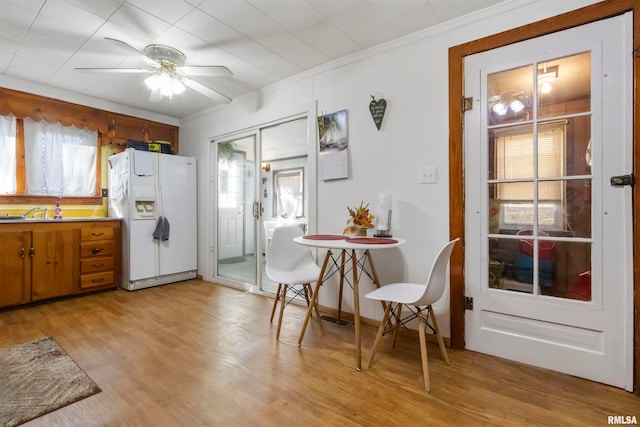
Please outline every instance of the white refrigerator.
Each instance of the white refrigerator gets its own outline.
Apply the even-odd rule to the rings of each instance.
[[[109,217],[122,218],[122,274],[121,287],[130,291],[195,278],[197,268],[197,229],[196,158],[136,150],[129,148],[108,158],[109,178]]]

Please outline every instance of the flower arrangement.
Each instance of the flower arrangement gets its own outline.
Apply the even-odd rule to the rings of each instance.
[[[347,207],[350,217],[347,222],[347,227],[344,229],[343,234],[347,234],[366,235],[366,230],[373,227],[374,216],[369,212],[368,205],[364,206],[362,201],[360,206],[354,209]]]

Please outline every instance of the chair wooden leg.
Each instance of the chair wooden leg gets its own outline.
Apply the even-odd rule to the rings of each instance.
[[[276,340],[279,340],[279,338],[283,316],[284,310],[286,304],[286,300],[287,284],[283,285],[282,294],[280,300],[280,308],[278,325],[277,327]]]
[[[425,390],[430,393],[429,367],[428,369],[428,358],[426,344],[425,325],[423,319],[422,313],[418,314],[419,329],[419,333],[421,356],[422,363],[424,382]]]
[[[447,365],[450,364],[444,341],[440,333],[436,318],[433,310],[431,304],[428,308],[430,318],[431,318],[438,342],[444,360]]]
[[[278,301],[280,298],[282,284],[279,283],[278,286],[272,309],[270,318],[270,322],[272,322],[276,309]]]
[[[400,324],[400,320],[395,320],[395,322],[392,322],[394,326],[392,334],[392,348],[395,348],[397,332],[398,332]],[[403,305],[399,303],[398,303],[396,307],[396,315],[397,319],[402,319],[402,309]]]
[[[368,362],[368,367],[371,368],[372,364],[383,334],[387,323],[389,319],[392,305],[392,303],[388,303],[378,330],[370,355]]]

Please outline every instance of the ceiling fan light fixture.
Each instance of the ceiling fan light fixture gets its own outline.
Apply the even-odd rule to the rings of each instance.
[[[185,87],[178,77],[172,76],[169,73],[163,72],[162,73],[153,75],[145,79],[145,83],[150,90],[155,91],[159,91],[161,95],[171,97],[174,95],[179,94],[185,91]]]
[[[174,77],[175,78],[172,78],[169,84],[172,92],[174,93],[172,94],[179,94],[185,91],[185,87],[184,85],[178,78]]]
[[[145,83],[150,90],[155,91],[159,89],[160,85],[160,81],[159,80],[160,76],[159,74],[155,74],[145,79]]]

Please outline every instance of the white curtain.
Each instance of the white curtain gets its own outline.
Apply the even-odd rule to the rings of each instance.
[[[16,190],[16,118],[12,115],[8,116],[0,116],[0,194],[14,194]]]
[[[96,178],[96,166],[98,146],[97,132],[86,129],[79,129],[73,126],[67,127],[58,123],[36,122],[29,119],[24,119],[25,158],[27,181],[27,193],[34,195],[77,196],[90,196],[95,194]]]
[[[278,216],[285,218],[296,218],[296,216],[302,216],[302,170],[294,170],[296,171],[283,172],[279,171],[274,174],[274,181],[276,200],[277,204],[276,208]]]

